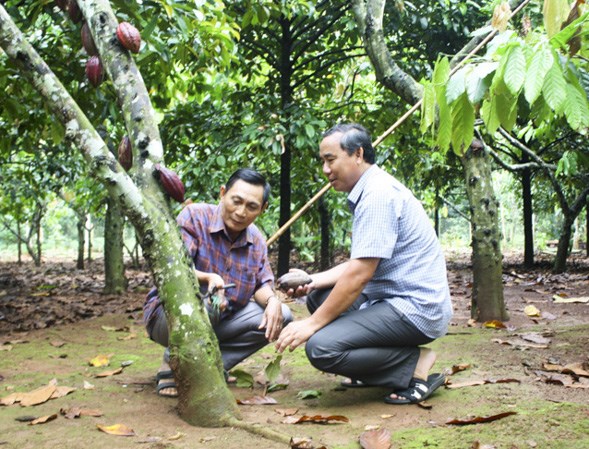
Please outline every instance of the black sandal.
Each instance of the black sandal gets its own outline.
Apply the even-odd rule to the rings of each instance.
[[[439,387],[445,383],[445,376],[440,373],[429,375],[427,381],[415,378],[412,379],[408,388],[404,390],[391,393],[397,395],[397,398],[391,398],[389,395],[384,398],[384,402],[390,404],[416,404],[425,400],[433,394]]]

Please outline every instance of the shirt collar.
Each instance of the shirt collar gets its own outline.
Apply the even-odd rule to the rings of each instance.
[[[213,211],[213,214],[209,226],[209,231],[211,234],[218,233],[223,233],[226,238],[231,241],[221,214],[221,208],[217,204]],[[251,228],[251,224],[243,231],[240,234],[235,241],[232,241],[232,247],[240,247],[245,246],[249,244],[253,244],[253,236]]]
[[[368,180],[370,173],[374,173],[376,171],[380,168],[373,163],[361,176],[352,189],[349,194],[347,199],[349,208],[353,212],[362,195],[364,189]]]

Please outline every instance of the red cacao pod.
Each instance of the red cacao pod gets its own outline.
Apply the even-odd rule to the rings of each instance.
[[[77,23],[81,21],[83,17],[82,13],[76,1],[77,0],[68,0],[67,8],[68,14],[71,20],[75,23]]]
[[[141,37],[139,32],[134,26],[127,22],[121,22],[118,26],[116,32],[117,37],[122,46],[130,51],[134,53],[138,53],[140,48],[141,42]]]
[[[183,184],[179,176],[173,171],[157,163],[154,168],[157,174],[160,183],[166,193],[172,198],[176,201],[181,203],[184,201],[185,189]]]
[[[133,164],[133,158],[131,142],[128,136],[126,134],[119,144],[118,149],[118,159],[120,164],[126,171],[130,170]]]
[[[88,60],[86,64],[86,75],[90,82],[94,87],[98,87],[103,80],[103,68],[99,56],[91,56]]]
[[[65,11],[67,8],[68,0],[55,0],[56,5],[58,6],[60,10]]]
[[[90,29],[87,23],[88,22],[84,22],[81,29],[81,38],[82,44],[85,50],[89,56],[94,56],[98,55],[98,51],[94,41],[91,34]]]

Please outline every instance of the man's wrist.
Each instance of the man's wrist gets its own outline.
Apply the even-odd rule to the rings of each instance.
[[[265,307],[267,307],[269,305],[270,301],[274,299],[274,300],[281,301],[273,294],[266,299],[265,303]]]

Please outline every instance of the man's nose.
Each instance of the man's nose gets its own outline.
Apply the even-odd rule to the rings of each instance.
[[[324,162],[322,166],[322,170],[325,175],[328,175],[331,171],[327,163],[328,162]]]

